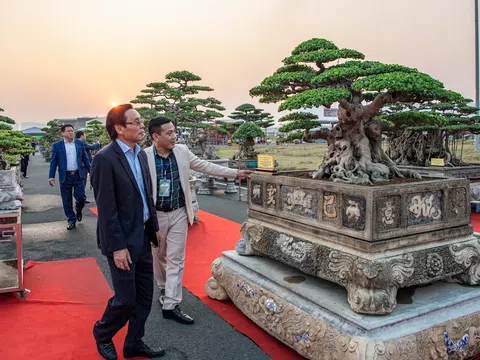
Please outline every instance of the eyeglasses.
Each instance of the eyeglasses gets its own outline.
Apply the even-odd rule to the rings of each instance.
[[[131,122],[127,122],[124,124],[128,125],[131,124],[136,126],[138,127],[144,124],[144,118],[139,118],[141,119],[135,119],[135,120]]]

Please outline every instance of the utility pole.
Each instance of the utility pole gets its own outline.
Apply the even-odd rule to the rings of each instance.
[[[480,80],[479,67],[480,67],[479,62],[480,61],[479,54],[479,26],[478,22],[479,14],[478,15],[479,9],[479,1],[475,0],[475,4],[474,8],[475,14],[475,69],[475,106],[480,109],[480,93],[479,84]],[[479,135],[475,135],[475,150],[476,152],[480,151],[480,140]],[[480,116],[480,111],[476,114]]]

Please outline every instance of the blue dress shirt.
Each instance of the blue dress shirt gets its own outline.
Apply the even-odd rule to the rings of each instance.
[[[137,144],[133,150],[127,145],[118,139],[116,139],[117,144],[118,144],[124,153],[136,180],[138,186],[140,190],[143,203],[143,218],[145,223],[150,217],[149,210],[147,204],[146,193],[143,180],[142,172],[138,155],[142,148]]]

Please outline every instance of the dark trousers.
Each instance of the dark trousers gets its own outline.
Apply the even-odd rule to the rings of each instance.
[[[138,259],[131,264],[129,271],[122,270],[117,268],[112,257],[107,257],[110,269],[114,292],[114,296],[108,300],[107,306],[101,320],[96,323],[94,327],[94,336],[99,343],[106,343],[112,340],[116,333],[128,323],[128,330],[124,345],[124,349],[132,349],[138,346],[145,333],[145,323],[151,310],[153,294],[153,274],[152,255],[150,246],[146,234],[144,237],[145,245]]]
[[[72,189],[73,191],[73,196],[76,200],[75,205],[75,209],[80,211],[83,209],[85,202],[85,184],[84,179],[81,178],[78,173],[72,174],[67,172],[65,182],[60,184],[61,195],[63,204],[64,211],[69,223],[76,223],[76,215],[73,209]]]
[[[22,159],[21,158],[20,165],[21,171],[24,177],[27,177],[27,172],[28,162],[30,161]]]
[[[88,177],[85,177],[84,182],[84,194],[85,194],[84,198],[85,202],[87,200],[86,191],[87,185],[87,181]]]

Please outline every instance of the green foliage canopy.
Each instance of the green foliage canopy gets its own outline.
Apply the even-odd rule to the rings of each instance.
[[[13,130],[14,120],[6,116],[0,114],[0,155],[6,160],[8,164],[4,164],[2,160],[0,168],[6,168],[10,164],[17,162],[22,154],[30,154],[33,150],[31,144],[31,138],[27,136],[20,131]],[[0,112],[5,111],[0,108]]]
[[[446,90],[441,82],[416,69],[394,64],[384,64],[377,61],[367,61],[362,53],[351,49],[340,49],[332,42],[325,39],[314,38],[301,43],[283,61],[283,66],[266,78],[257,86],[250,90],[250,96],[259,97],[260,103],[280,103],[279,111],[293,111],[323,106],[328,107],[337,102],[343,107],[371,107],[372,111],[368,111],[366,121],[370,120],[380,108],[388,104],[401,103],[452,102],[460,102],[464,100],[460,94]],[[287,115],[279,120],[293,122],[282,127],[282,131],[302,130],[307,131],[314,127],[315,118],[305,115]],[[415,115],[409,119],[410,125],[425,120],[427,125],[431,126],[432,119]],[[391,121],[404,121],[392,118]],[[403,118],[407,115],[399,115]]]
[[[207,121],[211,121],[224,115],[220,112],[225,110],[220,101],[213,97],[202,97],[203,93],[213,91],[212,87],[197,85],[196,83],[202,80],[199,76],[187,71],[176,71],[166,74],[164,82],[153,82],[146,85],[146,89],[140,90],[141,94],[136,97],[131,103],[143,105],[136,109],[147,121],[160,115],[172,119],[176,126],[195,128],[201,127],[215,130],[215,127],[209,125],[201,126],[197,124]]]
[[[252,139],[256,137],[260,137],[264,135],[262,129],[252,122],[244,122],[235,132],[233,135],[234,138],[245,139]]]

